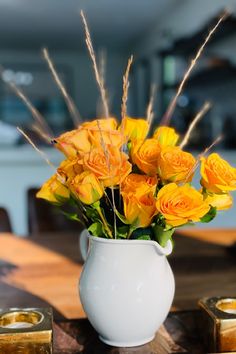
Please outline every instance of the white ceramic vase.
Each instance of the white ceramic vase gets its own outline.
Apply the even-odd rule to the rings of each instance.
[[[156,332],[167,316],[173,300],[175,286],[173,274],[166,257],[172,252],[172,244],[169,240],[165,249],[156,242],[147,240],[111,240],[90,236],[85,229],[80,236],[80,244],[82,255],[86,259],[80,279],[79,287],[81,303],[89,320],[98,333],[101,340],[109,345],[121,347],[129,347],[141,345],[150,341],[154,338]],[[89,239],[89,249],[87,254],[87,245]]]

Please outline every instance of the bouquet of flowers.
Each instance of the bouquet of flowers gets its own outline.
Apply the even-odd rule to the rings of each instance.
[[[178,143],[179,136],[172,127],[159,126],[151,137],[147,137],[149,126],[147,120],[124,117],[119,125],[114,118],[100,119],[84,123],[77,129],[64,133],[55,140],[55,147],[64,153],[66,158],[59,166],[56,173],[43,185],[37,196],[57,205],[71,202],[78,207],[78,213],[71,217],[82,221],[92,235],[107,238],[121,238],[150,239],[155,240],[164,246],[173,233],[176,227],[197,222],[208,222],[213,219],[217,211],[229,208],[232,204],[232,198],[229,192],[236,189],[236,169],[232,167],[215,152],[206,157],[201,157],[201,190],[196,190],[190,183],[193,177],[197,161],[191,153],[184,151]]]
[[[128,77],[133,57],[130,58],[123,79],[123,92],[120,123],[110,115],[103,78],[97,64],[87,23],[82,12],[82,18],[85,26],[86,42],[91,57],[96,79],[100,89],[104,112],[104,118],[82,123],[73,130],[66,132],[53,140],[53,145],[65,155],[65,159],[61,163],[56,172],[41,188],[36,196],[59,206],[71,203],[75,208],[75,213],[68,215],[73,219],[82,222],[93,236],[120,239],[138,239],[155,240],[164,246],[171,237],[176,227],[202,222],[210,222],[215,216],[217,211],[227,209],[232,206],[232,197],[229,193],[236,189],[236,169],[216,153],[211,153],[207,158],[208,148],[196,158],[191,153],[184,150],[194,127],[209,107],[207,102],[194,119],[182,140],[176,131],[168,125],[178,98],[189,75],[207,42],[225,15],[221,17],[216,25],[209,33],[203,44],[192,61],[160,125],[151,133],[153,96],[150,100],[147,110],[147,118],[137,119],[128,116],[126,106],[128,95],[129,82]],[[46,50],[44,54],[54,78],[62,92],[72,116],[76,117],[76,109],[61,83]],[[196,189],[190,185],[199,163],[201,172],[200,189]],[[25,100],[33,115],[39,117],[19,90],[12,88]]]

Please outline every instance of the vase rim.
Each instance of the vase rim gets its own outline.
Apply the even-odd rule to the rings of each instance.
[[[137,244],[142,245],[142,244],[148,246],[146,245],[154,246],[159,254],[162,255],[168,255],[172,253],[173,247],[171,240],[168,240],[166,245],[167,246],[163,247],[156,241],[152,240],[147,240],[127,239],[110,239],[94,236],[88,233],[87,231],[87,237],[95,242],[111,244],[127,244],[128,243],[133,245]]]

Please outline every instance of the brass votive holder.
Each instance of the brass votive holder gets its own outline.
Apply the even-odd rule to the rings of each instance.
[[[9,309],[0,309],[0,353],[8,354],[13,353],[36,354],[38,353],[43,354],[52,354],[52,309],[48,308],[27,308],[23,309],[17,308],[11,308]]]
[[[199,305],[201,309],[202,314],[201,331],[203,334],[206,347],[210,353],[236,353],[236,297],[214,297],[210,298],[204,298],[199,301]]]

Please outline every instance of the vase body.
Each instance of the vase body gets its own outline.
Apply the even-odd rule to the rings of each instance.
[[[173,300],[175,286],[173,274],[166,257],[172,250],[172,243],[169,241],[166,248],[163,248],[154,241],[138,240],[111,240],[88,236],[89,240],[89,251],[83,269],[80,280],[79,289],[81,302],[90,322],[99,334],[101,340],[106,343],[115,346],[137,346],[151,341],[154,337],[156,332],[167,316]]]

